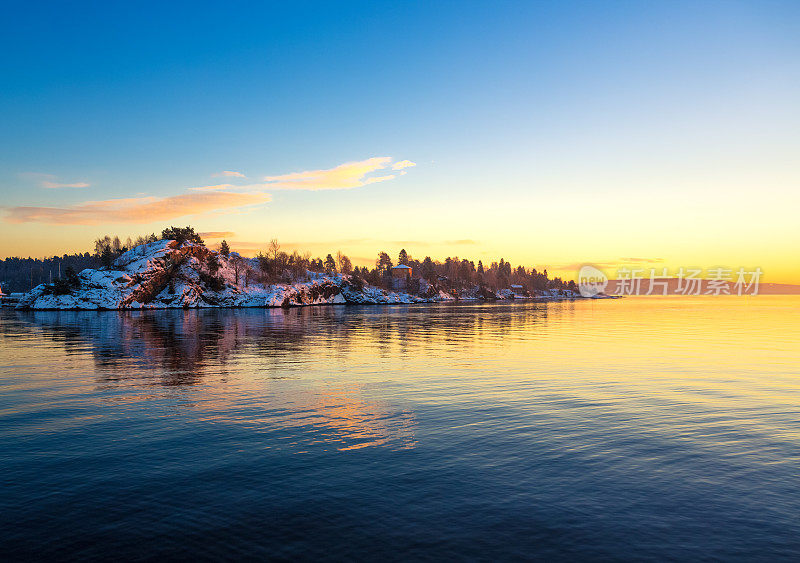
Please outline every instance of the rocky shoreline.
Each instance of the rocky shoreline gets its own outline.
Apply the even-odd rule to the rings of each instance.
[[[507,290],[493,292],[483,287],[477,287],[457,293],[444,292],[426,283],[418,295],[375,287],[354,276],[308,272],[303,280],[293,283],[262,283],[257,278],[257,262],[234,253],[224,256],[198,243],[161,240],[138,246],[120,255],[108,268],[88,269],[53,284],[41,284],[22,297],[15,308],[25,310],[115,310],[268,307],[291,307],[330,304],[403,304],[506,299],[520,298]],[[559,298],[528,298],[540,301],[551,301]]]

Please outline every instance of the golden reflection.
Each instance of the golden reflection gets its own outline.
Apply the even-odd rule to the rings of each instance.
[[[26,361],[26,338],[49,340],[52,344],[35,352],[63,358],[64,371],[58,378],[72,377],[75,385],[87,386],[86,372],[101,390],[125,385],[140,392],[104,395],[106,401],[171,401],[176,409],[193,410],[210,423],[234,423],[285,437],[270,443],[290,445],[298,451],[318,445],[344,450],[374,446],[403,448],[414,447],[421,405],[462,406],[465,401],[488,404],[513,402],[518,408],[546,412],[568,398],[615,408],[641,407],[642,401],[718,409],[796,404],[800,381],[796,375],[799,297],[759,296],[755,298],[634,298],[605,302],[586,301],[543,304],[529,303],[377,307],[313,307],[298,309],[209,310],[136,312],[17,312],[0,324],[2,346],[18,362]],[[55,378],[39,384],[43,393]],[[742,368],[759,365],[757,374]]]

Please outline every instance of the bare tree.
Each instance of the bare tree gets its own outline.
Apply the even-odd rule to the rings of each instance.
[[[235,280],[236,285],[240,284],[239,283],[239,279],[240,275],[245,269],[246,265],[244,260],[239,254],[233,254],[230,259],[230,263],[234,270]]]
[[[339,250],[336,255],[336,264],[337,262],[339,272],[343,274],[350,274],[352,271],[352,264],[349,258]]]
[[[277,261],[281,247],[277,239],[273,238],[270,241],[267,254],[271,257],[273,261]]]

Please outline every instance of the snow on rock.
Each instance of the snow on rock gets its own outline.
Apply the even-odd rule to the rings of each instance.
[[[347,276],[308,273],[308,281],[289,284],[263,284],[248,280],[246,271],[258,268],[255,262],[232,253],[226,258],[200,244],[167,240],[161,240],[135,247],[119,256],[109,268],[84,270],[78,274],[78,285],[67,294],[55,295],[51,285],[41,284],[23,297],[17,307],[24,309],[84,309],[93,310],[189,308],[204,307],[285,307],[324,304],[402,304],[451,300],[453,296],[440,292],[429,292],[423,297],[383,290],[366,284],[356,284]],[[215,259],[219,264],[219,269],[213,272],[208,264]]]

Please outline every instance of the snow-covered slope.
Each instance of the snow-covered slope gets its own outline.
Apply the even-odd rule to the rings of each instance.
[[[37,286],[20,301],[18,308],[29,309],[117,309],[223,307],[269,307],[351,303],[368,304],[394,304],[441,301],[453,298],[441,292],[429,297],[419,297],[400,292],[391,292],[364,284],[353,283],[349,276],[330,276],[322,274],[309,274],[308,281],[291,284],[266,284],[249,281],[245,271],[248,267],[254,271],[254,263],[233,253],[226,258],[200,244],[162,240],[136,247],[118,257],[110,269],[86,269],[78,274],[78,283],[67,294],[55,295],[51,285],[44,284]],[[220,267],[215,273],[208,266],[214,256]]]

